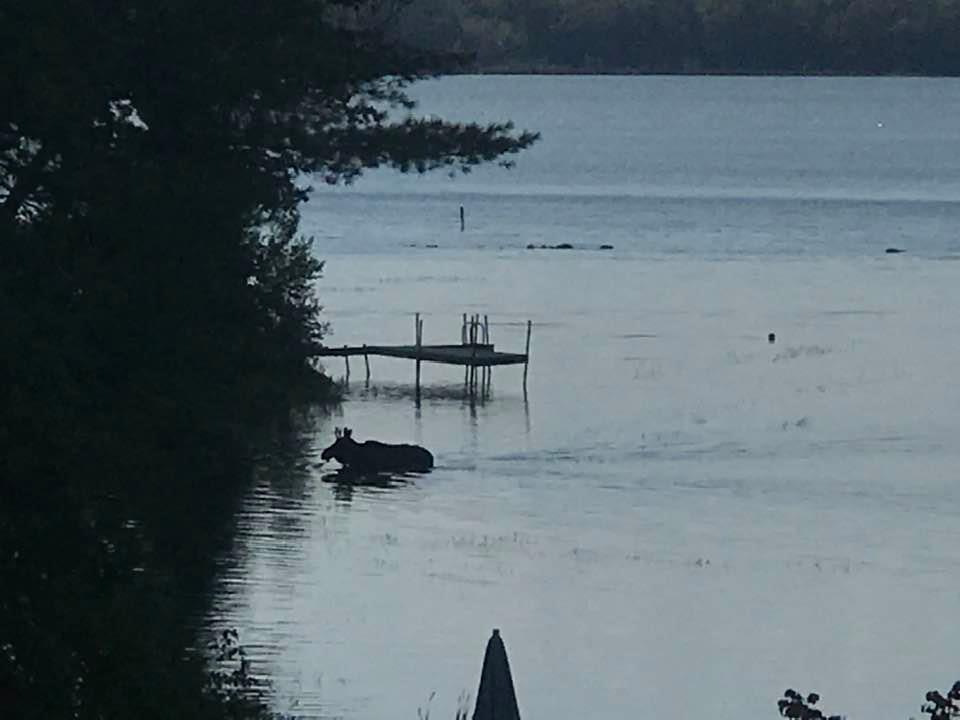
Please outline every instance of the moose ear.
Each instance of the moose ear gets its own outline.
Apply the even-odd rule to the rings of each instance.
[[[351,438],[352,436],[352,429],[347,428],[343,428],[343,436],[346,438]]]
[[[341,438],[341,430],[339,427],[335,427],[335,436],[337,439]]]

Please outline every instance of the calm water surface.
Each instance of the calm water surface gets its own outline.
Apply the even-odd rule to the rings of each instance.
[[[369,387],[356,360],[342,412],[306,422],[289,464],[265,459],[263,476],[242,510],[236,547],[224,568],[212,615],[240,628],[258,666],[277,686],[277,709],[327,718],[415,718],[418,707],[451,718],[462,693],[474,693],[488,631],[500,626],[508,647],[522,713],[529,718],[660,716],[775,717],[778,694],[789,685],[822,693],[826,709],[855,717],[916,715],[924,691],[957,680],[960,541],[957,357],[960,353],[960,238],[960,82],[945,80],[485,77],[432,81],[417,88],[423,111],[456,118],[505,119],[543,132],[543,140],[509,172],[487,167],[460,178],[374,173],[351,188],[319,190],[305,210],[303,224],[328,266],[319,290],[333,328],[330,344],[411,342],[414,312],[424,313],[424,342],[457,342],[461,312],[489,313],[496,346],[522,352],[526,319],[535,321],[528,395],[524,400],[521,368],[496,369],[491,400],[473,406],[461,398],[462,369],[424,365],[424,402],[413,403],[411,363],[375,357]],[[422,442],[438,457],[434,473],[395,487],[350,489],[327,482],[318,451],[332,441],[334,425],[350,425],[361,438]],[[528,242],[577,245],[574,251],[526,250]],[[459,232],[459,205],[466,206],[467,231]]]

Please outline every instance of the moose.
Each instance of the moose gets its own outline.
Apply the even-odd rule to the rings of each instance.
[[[336,441],[322,452],[321,459],[325,461],[335,459],[349,470],[363,474],[386,472],[425,472],[434,467],[434,459],[431,453],[423,447],[407,444],[389,444],[370,440],[360,443],[353,440],[351,428],[335,428]]]

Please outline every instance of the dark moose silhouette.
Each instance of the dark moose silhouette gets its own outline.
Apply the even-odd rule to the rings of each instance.
[[[407,444],[390,444],[369,440],[362,443],[356,442],[352,436],[352,430],[348,428],[335,428],[336,441],[322,452],[321,459],[325,461],[335,459],[346,468],[358,473],[401,472],[425,472],[434,467],[434,459],[431,453],[423,447]]]

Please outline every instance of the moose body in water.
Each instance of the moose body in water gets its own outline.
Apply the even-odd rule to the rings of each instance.
[[[322,452],[321,459],[325,461],[335,459],[351,471],[364,474],[386,472],[426,472],[434,467],[433,455],[423,447],[407,444],[390,444],[374,441],[356,442],[352,437],[352,431],[348,428],[341,429],[335,429],[336,441]]]

